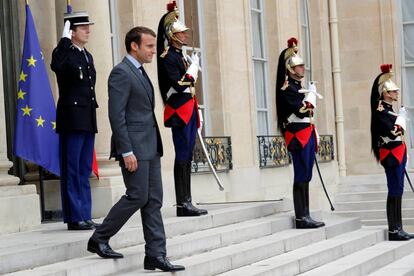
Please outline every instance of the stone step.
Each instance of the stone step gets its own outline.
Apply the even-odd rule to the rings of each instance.
[[[352,193],[359,192],[370,192],[387,191],[387,186],[386,181],[382,183],[366,184],[359,183],[355,184],[342,184],[338,185],[338,193],[347,193],[354,192]],[[406,183],[405,182],[404,188],[404,192],[406,193],[410,192],[412,193],[410,186]]]
[[[385,241],[354,253],[302,274],[302,276],[314,276],[327,275],[346,276],[350,275],[359,276],[366,275],[379,269],[413,252],[414,248],[414,240],[407,241],[402,241],[398,242],[394,241]]]
[[[339,211],[348,211],[367,210],[386,209],[386,200],[376,200],[372,201],[363,201],[347,202],[335,203],[336,210]],[[403,200],[402,201],[402,208],[414,208],[414,199],[405,199]]]
[[[359,218],[364,221],[366,220],[379,219],[385,219],[386,217],[386,212],[385,207],[384,209],[368,210],[362,210],[340,211],[335,211],[335,214],[342,216]],[[402,209],[402,216],[403,218],[407,218],[414,217],[414,208],[404,208],[406,209]]]
[[[363,184],[373,184],[386,183],[386,177],[384,173],[380,173],[382,174],[366,175],[354,175],[343,177],[340,178],[340,184],[343,185]]]
[[[67,231],[62,223],[42,224],[42,229],[34,231],[0,236],[0,274],[34,268],[67,261],[73,259],[91,255],[86,249],[86,245],[92,231]],[[281,212],[288,211],[291,209],[291,201],[287,200],[273,203],[257,203],[223,207],[218,209],[210,210],[208,215],[199,217],[190,217],[186,218],[172,217],[165,218],[164,223],[167,237],[170,238],[212,228],[224,226],[259,218]],[[139,245],[144,242],[141,225],[139,219],[135,219],[139,224],[129,223],[111,240],[111,246],[116,249]],[[94,255],[91,259],[97,259]]]
[[[405,276],[414,275],[414,253],[412,253],[390,264],[385,266],[374,272],[368,275],[373,276]]]
[[[295,275],[302,273],[350,254],[362,249],[369,247],[379,242],[384,241],[385,233],[383,228],[375,229],[361,229],[348,233],[343,234],[332,238],[294,250],[284,254],[261,261],[219,275],[221,276],[256,275]]]
[[[188,234],[173,237],[167,240],[167,247],[168,255],[173,258],[183,258],[189,255],[199,254],[208,251],[238,243],[267,236],[277,232],[292,228],[293,224],[292,214],[287,215],[277,214],[269,216],[224,226],[209,229]],[[37,275],[61,275],[58,273],[70,274],[76,272],[76,275],[102,275],[110,273],[117,275],[121,271],[125,271],[135,269],[142,267],[142,262],[145,254],[143,245],[138,245],[118,250],[126,257],[118,260],[105,260],[100,258],[95,255],[78,259],[74,259],[64,262],[36,268],[32,270],[21,271],[9,275],[24,275],[21,273],[29,273]]]
[[[337,204],[345,202],[350,202],[369,201],[382,200],[386,200],[388,192],[385,190],[382,191],[358,192],[356,192],[339,193],[335,195],[335,203]],[[403,200],[408,199],[414,199],[414,193],[411,191],[407,191],[409,192],[405,192],[403,196]]]
[[[382,225],[386,226],[387,224],[388,223],[386,218],[382,218],[384,219],[375,219],[361,220],[361,223],[366,226],[378,226]],[[403,224],[405,226],[410,225],[410,226],[414,225],[414,218],[409,218],[405,217],[407,218],[402,218]]]
[[[359,220],[353,219],[349,220],[335,216],[327,216],[325,219],[327,226],[323,228],[306,230],[304,229],[293,229],[282,231],[257,239],[221,248],[200,254],[181,259],[174,262],[186,266],[186,270],[178,274],[180,275],[189,275],[193,276],[204,275],[215,275],[229,271],[273,256],[278,255],[334,237],[360,228]],[[142,267],[141,269],[126,273],[119,273],[116,275],[129,276],[136,275],[143,272]],[[152,275],[166,275],[161,272],[159,273],[152,273]]]

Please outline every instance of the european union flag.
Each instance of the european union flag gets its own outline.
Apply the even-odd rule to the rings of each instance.
[[[34,22],[29,5],[26,5],[26,22],[22,60],[17,99],[16,126],[14,140],[14,154],[19,157],[34,163],[57,175],[60,175],[59,156],[59,138],[55,131],[56,123],[56,109],[47,73]]]

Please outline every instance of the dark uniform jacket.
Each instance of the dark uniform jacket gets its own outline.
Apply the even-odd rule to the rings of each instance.
[[[95,93],[96,73],[94,66],[92,55],[87,51],[83,52],[73,45],[70,39],[66,38],[62,38],[55,49],[53,50],[51,68],[56,73],[59,91],[59,97],[57,105],[56,128],[57,133],[62,133],[72,131],[85,131],[97,133],[96,110],[98,106]]]
[[[285,105],[287,114],[286,115],[288,118],[291,114],[295,114],[299,119],[308,118],[312,116],[311,111],[307,111],[305,112],[301,111],[305,94],[298,92],[301,88],[302,90],[301,82],[289,77],[288,80],[288,85],[282,93],[283,105]],[[311,125],[310,123],[287,123],[285,133],[289,133],[296,134],[303,130]],[[294,137],[287,145],[289,149],[299,149],[303,147],[299,141],[298,137]]]
[[[161,95],[166,105],[166,111],[171,110],[178,110],[193,100],[191,93],[184,93],[184,90],[189,89],[194,84],[193,80],[186,78],[186,72],[188,65],[182,53],[182,50],[170,46],[167,53],[161,56],[159,64],[159,74],[158,76]],[[183,127],[186,123],[184,117],[189,117],[193,114],[194,106],[188,108],[182,109],[182,112],[175,112],[172,114],[164,114],[164,123],[166,127]],[[178,93],[171,95],[167,100],[167,94],[172,86]]]
[[[395,122],[397,118],[394,112],[391,104],[386,103],[382,101],[379,106],[377,110],[372,114],[374,127],[376,128],[378,137],[375,139],[380,142],[380,160],[382,165],[389,166],[394,166],[401,162],[405,156],[406,152],[405,145],[402,141],[389,141],[385,142],[383,138],[393,140],[397,139],[397,137],[403,135],[403,130],[401,129],[396,131]],[[394,113],[394,114],[390,114],[390,112]]]

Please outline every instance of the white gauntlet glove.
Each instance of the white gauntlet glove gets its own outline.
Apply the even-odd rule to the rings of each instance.
[[[64,28],[62,34],[62,38],[67,37],[65,38],[72,39],[72,30],[70,30],[70,25],[71,25],[69,20],[68,19],[65,23]]]
[[[204,119],[203,121],[203,115],[201,109],[198,109],[198,113],[199,117],[200,125],[198,129],[200,132],[202,131]]]

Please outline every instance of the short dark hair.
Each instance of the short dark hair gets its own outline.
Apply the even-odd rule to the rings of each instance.
[[[149,28],[142,26],[138,26],[133,28],[129,31],[128,32],[125,37],[125,43],[126,51],[129,53],[131,50],[131,44],[132,42],[136,42],[140,47],[141,43],[142,34],[146,34],[156,37],[156,33],[152,30]]]

